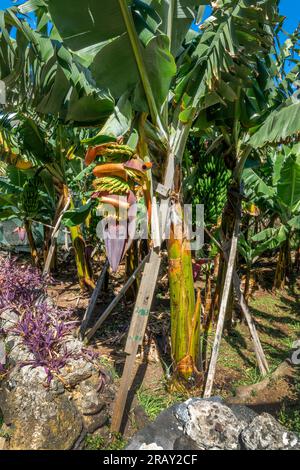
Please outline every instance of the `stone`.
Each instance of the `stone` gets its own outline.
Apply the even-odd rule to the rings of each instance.
[[[7,447],[6,446],[7,442],[5,438],[4,437],[0,437],[0,451],[2,450],[6,450]]]
[[[4,330],[4,332],[8,331],[11,328],[15,326],[19,319],[19,316],[14,312],[10,310],[5,310],[1,312],[0,317],[0,328]]]
[[[45,388],[43,380],[43,368],[38,368],[34,369],[27,367],[23,367],[17,372],[14,370],[11,377],[2,384],[0,392],[0,406],[3,413],[4,422],[9,425],[11,431],[9,445],[9,450],[66,450],[71,449],[74,443],[80,434],[83,426],[82,419],[70,397],[65,393],[58,396],[52,393],[49,388]],[[26,371],[31,373],[27,376]]]
[[[242,428],[240,423],[230,408],[220,403],[202,400],[188,404],[189,419],[185,423],[183,429],[184,434],[188,436],[191,440],[195,442],[199,449],[210,449],[233,450],[239,449],[239,435]]]
[[[257,413],[250,408],[244,405],[228,404],[227,402],[226,404],[232,411],[238,420],[239,420],[243,427],[244,427],[252,422],[253,420],[257,415]]]
[[[69,387],[73,387],[77,385],[81,382],[91,377],[94,372],[95,372],[95,368],[93,364],[89,362],[82,358],[78,359],[70,359],[67,364],[62,371],[60,375],[65,384]]]
[[[175,415],[177,405],[174,405],[161,413],[153,423],[151,423],[135,435],[126,448],[128,450],[133,450],[140,449],[142,445],[151,445],[154,443],[160,448],[164,450],[173,450],[175,440],[182,435],[182,428]]]
[[[155,443],[147,444],[143,443],[139,449],[140,450],[163,450],[163,448],[159,446]]]
[[[249,408],[242,405],[228,405],[217,396],[209,399],[193,398],[183,403],[174,405],[160,414],[156,420],[137,433],[128,444],[127,450],[158,448],[165,450],[176,450],[180,451],[203,450],[292,450],[300,449],[299,442],[296,435],[288,431],[271,416],[266,413],[259,415]]]
[[[288,431],[270,415],[264,412],[263,414],[254,418],[250,425],[243,430],[241,434],[241,439],[244,449],[249,450],[288,450],[299,449],[299,442],[297,436],[293,433]]]
[[[108,424],[109,417],[106,409],[103,409],[99,412],[91,416],[83,416],[83,422],[86,433],[92,434],[99,429]]]
[[[11,334],[7,328],[5,339],[5,345],[8,351],[8,363],[10,367],[10,372],[3,380],[0,387],[0,415],[3,414],[4,425],[9,429],[8,450],[65,450],[72,449],[79,439],[88,432],[92,433],[106,424],[109,416],[106,404],[109,387],[104,387],[99,392],[99,370],[91,361],[80,355],[83,344],[78,339],[70,337],[66,345],[67,349],[73,352],[75,357],[69,360],[67,365],[52,380],[49,387],[47,384],[47,375],[43,367],[21,366],[20,364],[34,359],[28,349],[21,344],[19,338]],[[14,312],[6,311],[0,317],[0,327],[14,326],[16,319]]]
[[[199,450],[199,448],[196,443],[195,441],[194,441],[190,438],[187,436],[183,435],[181,436],[175,440],[173,448],[175,449],[173,450],[184,450],[182,451],[189,450]]]

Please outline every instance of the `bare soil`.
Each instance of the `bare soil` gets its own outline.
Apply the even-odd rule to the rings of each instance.
[[[125,428],[125,437],[129,438],[134,432],[148,421],[154,396],[163,406],[191,396],[201,396],[203,384],[191,384],[187,390],[175,388],[168,378],[171,370],[169,329],[170,323],[168,284],[165,268],[163,266],[151,314],[144,345],[136,362],[136,374],[133,387],[129,395],[124,424]],[[240,399],[235,395],[241,386],[257,384],[263,380],[257,369],[255,357],[247,325],[237,321],[231,332],[224,334],[214,388],[214,395],[223,396],[226,400],[245,404],[260,412],[267,411],[277,416],[283,406],[300,408],[300,382],[299,369],[292,365],[284,376],[272,380],[268,385],[260,390],[255,390],[245,399]],[[250,302],[251,309],[272,373],[284,360],[291,358],[293,341],[300,338],[299,278],[295,288],[273,293],[270,288],[274,267],[270,265],[256,270],[256,275],[259,281]],[[104,363],[108,363],[113,368],[117,382],[121,376],[125,358],[123,351],[134,305],[132,301],[124,298],[104,323],[91,342],[91,346],[101,353]],[[48,293],[60,307],[73,309],[79,321],[82,319],[90,297],[90,292],[82,292],[77,281],[75,268],[71,257],[59,262],[59,273],[53,275],[53,284],[49,286]],[[118,273],[110,276],[108,289],[99,296],[91,324],[96,320],[123,285],[124,279],[124,267],[121,267]],[[95,277],[100,274],[103,258],[94,262]],[[197,281],[197,286],[203,287],[204,278]],[[213,335],[208,339],[212,343]]]

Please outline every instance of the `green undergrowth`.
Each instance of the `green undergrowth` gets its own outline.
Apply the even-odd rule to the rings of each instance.
[[[282,362],[291,357],[293,344],[298,339],[300,339],[300,306],[297,294],[288,295],[287,291],[278,291],[276,294],[267,292],[262,295],[257,296],[250,301],[250,307],[256,326],[270,369],[271,374]],[[247,325],[238,323],[231,332],[224,336],[222,341],[220,354],[218,364],[223,369],[225,374],[227,369],[230,376],[230,371],[234,373],[234,377],[228,386],[224,391],[225,396],[235,393],[236,388],[241,385],[251,385],[261,381],[262,377],[258,369],[255,355],[251,339]]]
[[[285,427],[291,431],[295,433],[300,437],[300,410],[283,405],[282,409],[280,411],[278,418],[280,423]]]
[[[140,405],[144,410],[147,416],[151,421],[155,420],[158,415],[164,410],[169,407],[175,404],[183,401],[188,398],[177,392],[175,393],[167,393],[162,386],[162,388],[158,388],[154,390],[150,389],[145,389],[141,387],[137,393],[137,399]]]
[[[120,434],[116,434],[108,438],[106,438],[100,435],[92,435],[88,434],[85,439],[84,446],[85,450],[123,450],[127,443]]]

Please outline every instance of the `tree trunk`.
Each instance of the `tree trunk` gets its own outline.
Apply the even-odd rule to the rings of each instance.
[[[219,269],[220,261],[220,255],[221,257],[220,253],[217,253],[217,254],[214,259],[214,268],[213,277],[216,278],[217,278]]]
[[[177,225],[171,224],[170,235],[168,243],[169,265],[169,279],[171,310],[171,333],[172,355],[175,365],[176,375],[187,380],[196,372],[199,361],[200,333],[200,307],[199,302],[195,303],[195,296],[190,245],[183,234],[181,220]],[[179,221],[182,211],[178,202],[176,205],[176,212]]]
[[[134,240],[126,254],[126,280],[130,278],[131,276],[135,271],[139,264],[139,252],[138,241]],[[129,301],[134,301],[137,295],[139,285],[139,281],[140,280],[136,279],[126,294],[126,299]]]
[[[280,248],[278,260],[276,268],[274,284],[274,289],[282,289],[285,287],[286,281],[291,275],[292,270],[291,269],[291,260],[290,241],[288,237],[287,239]]]
[[[37,250],[31,227],[32,227],[31,222],[26,219],[24,222],[26,232],[31,254],[32,260],[35,266],[39,266],[39,259]]]
[[[78,277],[80,286],[83,289],[89,288],[94,289],[95,287],[92,276],[92,271],[90,261],[87,257],[86,251],[86,247],[85,242],[82,235],[80,226],[76,226],[74,227],[70,227],[70,233],[73,246],[75,254],[75,258],[77,270]],[[65,202],[69,196],[69,191],[65,184],[63,189],[64,199]],[[74,209],[74,204],[71,198],[70,208]]]

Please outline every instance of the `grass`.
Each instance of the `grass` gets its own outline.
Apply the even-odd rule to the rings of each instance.
[[[84,445],[85,450],[123,450],[127,443],[120,434],[115,434],[109,439],[99,435],[92,435],[88,434],[85,439],[85,447]]]
[[[278,417],[280,423],[285,427],[291,431],[295,433],[300,437],[300,410],[297,410],[289,408],[284,405],[283,406]]]
[[[179,393],[166,394],[165,390],[161,388],[154,390],[140,388],[137,393],[137,398],[140,405],[141,405],[149,419],[152,421],[156,419],[156,418],[162,411],[176,403],[186,399],[186,397],[184,397]]]
[[[99,358],[99,362],[110,374],[113,380],[115,380],[119,379],[119,376],[114,366],[113,365],[113,361],[108,357],[104,355]]]
[[[300,338],[300,312],[296,297],[292,296],[290,298],[285,290],[281,292],[273,293],[265,292],[263,296],[258,296],[250,301],[250,308],[256,323],[258,333],[269,364],[271,374],[284,360],[291,357],[293,342]],[[257,363],[247,325],[243,324],[237,324],[231,333],[224,335],[221,345],[221,349],[218,364],[224,374],[229,374],[230,379],[225,387],[221,384],[215,392],[226,397],[229,393],[234,393],[237,387],[241,385],[252,385],[262,380],[259,370],[257,368]],[[230,371],[235,372],[231,378]]]
[[[239,381],[238,380],[238,385],[252,385],[260,382],[263,378],[258,368],[254,367],[256,368],[250,368],[246,369],[244,373],[244,377]]]

